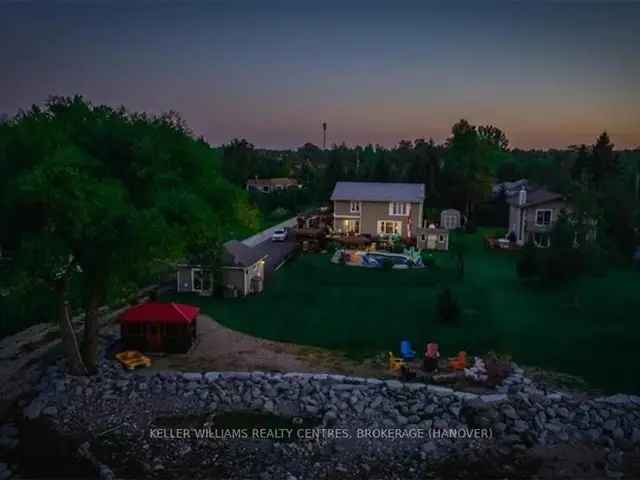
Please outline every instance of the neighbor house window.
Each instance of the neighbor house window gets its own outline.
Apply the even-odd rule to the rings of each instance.
[[[350,204],[350,212],[355,213],[360,213],[360,208],[361,206],[359,201],[351,201]]]
[[[396,216],[404,216],[408,215],[409,211],[409,204],[402,202],[391,202],[389,205],[389,214]]]
[[[263,186],[262,189],[263,192],[269,192],[269,187],[267,186]]]
[[[549,226],[551,223],[552,214],[552,210],[548,209],[543,209],[545,210],[536,210],[536,226]]]
[[[444,242],[444,235],[440,235],[439,238],[439,242]]]

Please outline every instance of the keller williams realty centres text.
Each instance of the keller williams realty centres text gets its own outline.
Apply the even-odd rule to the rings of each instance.
[[[494,437],[492,429],[477,428],[473,429],[466,428],[450,429],[386,429],[364,428],[355,429],[323,428],[243,428],[236,429],[221,428],[151,428],[148,436],[153,439],[182,440],[192,439],[231,440],[282,440],[349,439],[353,438],[364,439],[398,440],[415,439],[489,439]]]

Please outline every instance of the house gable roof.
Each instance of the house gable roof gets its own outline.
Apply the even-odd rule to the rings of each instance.
[[[527,191],[527,202],[523,205],[519,205],[519,195],[515,195],[508,198],[507,201],[510,205],[517,207],[525,208],[527,207],[564,199],[563,195],[559,193],[550,191],[542,188],[530,191]]]
[[[408,183],[359,182],[337,182],[331,196],[332,201],[338,200],[353,201],[376,201],[381,202],[398,201],[420,203],[425,199],[425,189],[424,184]]]
[[[258,250],[250,247],[236,240],[232,240],[227,242],[223,245],[224,249],[223,254],[223,262],[225,266],[246,267],[252,266],[260,260],[265,258],[265,254]]]

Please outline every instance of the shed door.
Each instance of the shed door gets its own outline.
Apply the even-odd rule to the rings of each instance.
[[[178,272],[178,285],[179,291],[185,291],[190,292],[192,289],[192,274],[190,269],[179,269]]]
[[[163,351],[163,340],[162,329],[161,325],[157,324],[151,324],[147,326],[147,343],[148,341],[150,351]]]

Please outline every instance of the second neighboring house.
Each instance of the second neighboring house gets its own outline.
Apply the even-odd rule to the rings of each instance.
[[[422,225],[423,211],[423,205],[425,197],[425,189],[423,184],[402,183],[354,182],[337,182],[331,197],[334,208],[334,230],[339,233],[350,234],[366,234],[374,236],[385,236],[398,235],[402,237],[415,238],[417,228]]]
[[[562,211],[569,211],[569,206],[565,197],[561,194],[541,188],[529,190],[523,186],[517,194],[506,199],[509,206],[509,230],[514,233],[517,245],[523,245],[531,240],[539,247],[550,247],[550,233],[553,225]]]
[[[249,191],[258,191],[264,193],[272,193],[270,192],[285,190],[293,188],[300,188],[301,186],[295,178],[280,177],[282,178],[249,179],[246,184],[246,189]]]

